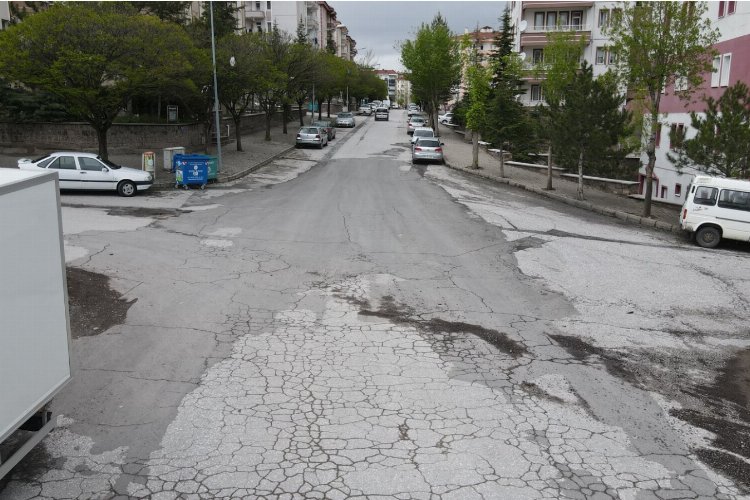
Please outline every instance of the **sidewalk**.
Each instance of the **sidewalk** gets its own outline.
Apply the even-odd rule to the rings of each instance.
[[[222,146],[222,163],[217,182],[227,182],[244,176],[268,163],[277,157],[293,149],[299,125],[299,121],[292,121],[287,124],[288,134],[283,134],[281,124],[271,128],[271,142],[265,142],[265,130],[259,131],[242,136],[243,152],[236,151],[236,140]],[[162,150],[156,148],[155,182],[153,187],[158,189],[174,187],[174,174],[164,169],[163,164]],[[141,169],[141,151],[129,153],[111,153],[108,159],[123,166]],[[21,154],[0,154],[0,167],[15,167],[19,158],[26,157],[39,157],[44,153],[39,153],[35,155]],[[185,153],[203,154],[203,150],[189,149]],[[215,155],[215,147],[209,150],[209,154]]]
[[[585,201],[577,200],[577,183],[566,180],[553,173],[553,191],[545,190],[547,179],[547,169],[537,172],[506,165],[504,168],[505,178],[500,177],[500,159],[488,153],[484,147],[479,147],[479,170],[469,168],[472,161],[472,144],[461,135],[447,127],[441,127],[441,138],[445,144],[444,153],[446,165],[451,168],[513,186],[574,206],[645,226],[673,232],[682,232],[677,222],[680,207],[657,203],[652,203],[652,218],[641,218],[644,201],[603,191],[590,187],[584,187]]]

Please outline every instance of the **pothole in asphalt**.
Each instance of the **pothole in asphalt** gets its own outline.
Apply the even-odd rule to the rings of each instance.
[[[74,338],[96,335],[105,331],[111,327],[123,323],[126,317],[127,312],[137,299],[127,300],[110,287],[110,280],[108,276],[77,268],[69,267],[67,271],[67,278],[71,335]]]
[[[399,304],[390,296],[384,296],[380,301],[380,308],[372,309],[368,303],[357,299],[347,298],[350,302],[354,303],[360,307],[359,315],[387,319],[395,324],[406,325],[410,326],[425,334],[468,334],[479,338],[512,357],[517,358],[527,353],[525,346],[519,342],[508,337],[505,333],[479,325],[458,321],[449,321],[438,318],[433,318],[428,320],[415,318],[414,310],[406,305]]]
[[[106,209],[108,214],[112,216],[121,216],[144,217],[159,219],[165,219],[178,216],[183,212],[178,209],[152,208],[140,207],[112,207]]]

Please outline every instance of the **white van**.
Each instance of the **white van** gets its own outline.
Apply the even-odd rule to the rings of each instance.
[[[696,241],[701,247],[710,248],[716,247],[722,238],[743,241],[750,241],[750,181],[719,178],[704,176],[696,176],[689,189],[679,218],[679,222],[682,229],[694,233]]]

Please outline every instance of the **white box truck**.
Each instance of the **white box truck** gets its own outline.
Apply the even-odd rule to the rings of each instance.
[[[56,173],[36,173],[0,167],[0,480],[54,427],[54,420],[48,406],[51,400],[71,379],[70,353],[71,342],[58,178]]]

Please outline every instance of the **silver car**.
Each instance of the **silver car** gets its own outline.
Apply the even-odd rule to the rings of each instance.
[[[412,147],[416,143],[418,139],[423,138],[431,137],[435,137],[434,130],[430,127],[418,127],[414,129],[411,141]]]
[[[438,138],[419,138],[412,149],[412,163],[425,162],[434,162],[443,163],[445,162],[442,147],[443,145]]]
[[[347,127],[351,128],[355,127],[356,122],[353,113],[349,112],[343,112],[338,114],[335,123],[335,127]]]
[[[311,126],[309,127],[302,127],[298,132],[296,138],[296,147],[300,147],[304,145],[311,145],[316,146],[320,149],[328,145],[327,134],[324,128]]]
[[[426,121],[423,117],[419,116],[414,116],[409,119],[407,126],[407,134],[412,135],[415,129],[421,127],[425,127]]]

